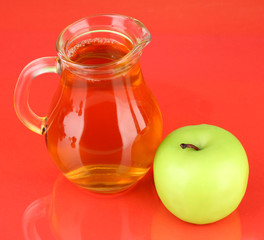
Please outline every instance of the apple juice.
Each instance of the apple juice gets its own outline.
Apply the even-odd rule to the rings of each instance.
[[[138,61],[122,73],[101,79],[97,79],[96,74],[88,76],[70,68],[62,65],[61,81],[51,105],[50,112],[47,119],[46,143],[50,154],[67,178],[73,182],[85,188],[100,192],[117,192],[127,188],[139,180],[148,171],[152,164],[155,152],[161,140],[162,126],[161,114],[155,99],[144,81],[139,62]],[[118,61],[126,56],[132,50],[132,45],[124,44],[112,39],[98,38],[81,41],[68,49],[68,58],[80,69],[86,66],[107,66]],[[123,65],[130,64],[130,62],[124,62]]]

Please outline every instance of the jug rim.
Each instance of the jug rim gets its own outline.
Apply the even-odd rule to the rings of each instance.
[[[56,46],[57,53],[60,59],[71,66],[83,70],[101,70],[105,68],[115,67],[121,66],[124,62],[128,63],[132,61],[136,57],[141,55],[142,50],[151,40],[151,35],[149,31],[144,24],[140,21],[132,17],[120,14],[98,14],[94,15],[91,15],[87,17],[82,18],[72,23],[62,30],[62,31],[57,39]],[[105,18],[103,17],[114,18],[120,18],[129,20],[137,26],[142,31],[142,36],[138,37],[133,45],[133,47],[127,54],[120,58],[112,61],[108,63],[98,64],[93,64],[89,65],[76,62],[70,59],[67,54],[66,45],[69,44],[69,39],[63,39],[64,35],[72,28],[78,24],[87,20],[94,18]],[[129,40],[132,41],[129,36],[125,36],[123,33],[119,33]],[[101,31],[108,31],[110,30],[105,30],[101,29]],[[86,34],[87,33],[92,32],[87,30]]]

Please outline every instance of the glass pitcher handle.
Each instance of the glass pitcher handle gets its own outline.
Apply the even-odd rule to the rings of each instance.
[[[22,71],[18,79],[15,90],[14,95],[14,105],[16,113],[19,118],[26,127],[35,132],[41,135],[45,133],[46,127],[46,117],[41,117],[34,113],[28,104],[28,100],[30,89],[31,84],[33,79],[42,74],[47,73],[59,73],[59,64],[58,57],[44,57],[35,60],[28,64]]]

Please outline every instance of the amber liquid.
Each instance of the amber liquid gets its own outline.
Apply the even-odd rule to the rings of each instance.
[[[139,63],[135,63],[129,70],[110,79],[98,80],[92,80],[84,74],[80,76],[66,67],[62,70],[61,83],[53,100],[47,124],[46,141],[48,149],[52,157],[68,179],[82,187],[99,192],[117,192],[128,188],[142,178],[149,169],[153,161],[155,152],[161,140],[162,122],[159,109],[153,96],[144,82]],[[93,41],[85,41],[78,44],[69,49],[68,54],[72,61],[85,65],[106,64],[121,59],[130,51],[130,47],[110,39],[97,39]]]

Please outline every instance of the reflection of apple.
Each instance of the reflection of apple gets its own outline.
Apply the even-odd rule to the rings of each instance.
[[[244,149],[240,142],[229,132],[216,126],[208,125],[201,125],[184,127],[176,130],[167,136],[158,148],[154,162],[154,178],[156,189],[161,200],[167,209],[176,216],[185,221],[198,224],[202,224],[214,222],[225,217],[231,213],[236,209],[243,197],[246,190],[249,171],[247,157]]]
[[[182,221],[175,217],[167,211],[164,207],[160,205],[156,210],[157,210],[153,218],[152,225],[151,240],[214,240],[241,240],[241,223],[239,213],[237,210],[224,219],[212,224],[200,225],[190,224]]]

